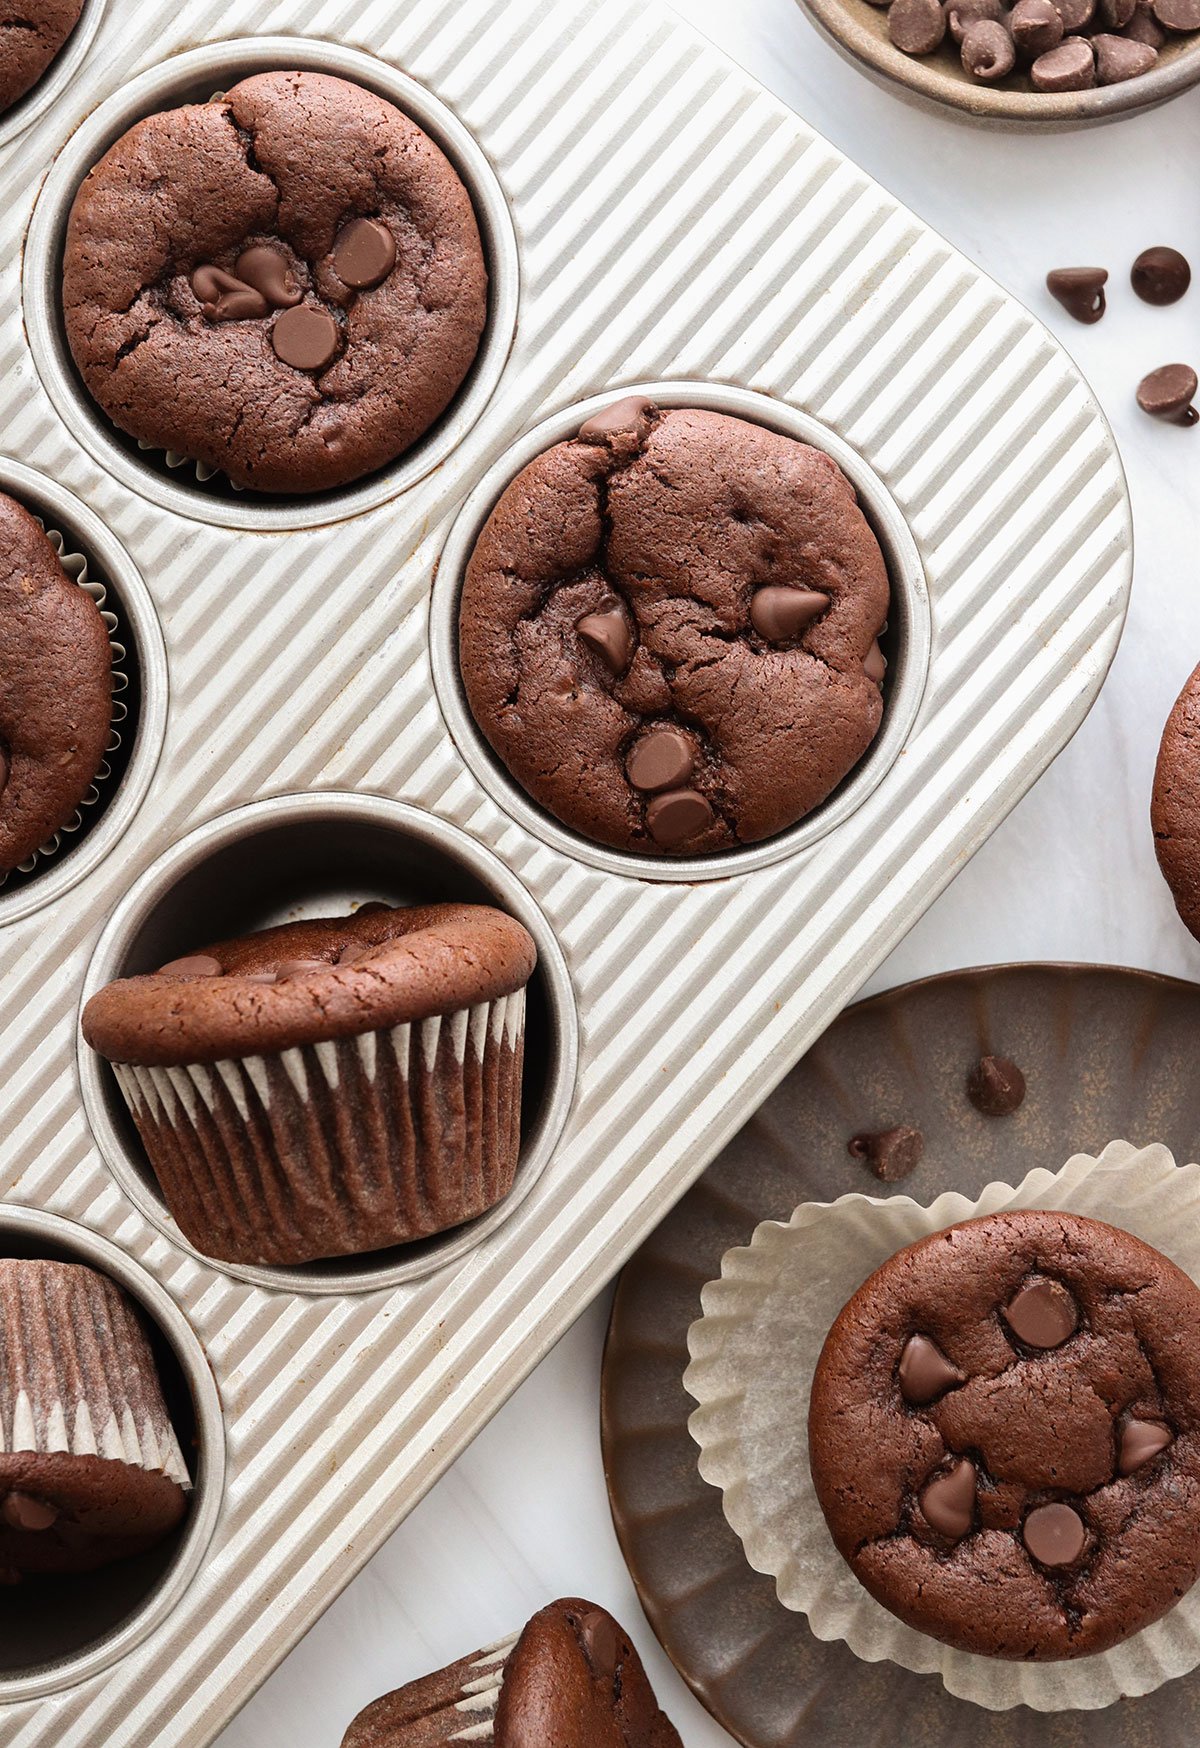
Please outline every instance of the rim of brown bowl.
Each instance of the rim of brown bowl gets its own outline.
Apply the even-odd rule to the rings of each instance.
[[[1122,83],[1075,93],[1053,94],[1034,92],[1024,73],[1017,84],[993,87],[972,80],[942,48],[929,57],[907,56],[892,45],[887,34],[887,7],[864,0],[797,0],[824,35],[844,57],[860,65],[876,83],[892,89],[919,107],[953,112],[973,123],[1013,130],[1062,130],[1114,121],[1151,110],[1200,83],[1200,33],[1169,38],[1155,67],[1148,73]]]

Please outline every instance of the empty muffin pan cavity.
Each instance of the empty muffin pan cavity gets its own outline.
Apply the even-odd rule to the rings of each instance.
[[[124,1252],[92,1232],[60,1217],[10,1204],[0,1205],[0,1257],[49,1260],[89,1266],[121,1287],[139,1309],[159,1373],[166,1405],[192,1483],[186,1515],[175,1532],[145,1554],[112,1563],[92,1573],[26,1579],[2,1592],[4,1629],[0,1639],[0,1705],[43,1696],[74,1684],[110,1666],[152,1632],[176,1606],[202,1566],[222,1502],[225,1472],[225,1440],[220,1398],[207,1358],[192,1328],[169,1294]]]
[[[454,114],[425,87],[376,57],[316,40],[296,37],[262,37],[215,44],[185,52],[125,83],[86,119],[61,152],[44,183],[34,211],[25,250],[23,292],[28,338],[42,381],[68,427],[94,458],[123,483],[161,506],[197,520],[226,527],[270,532],[322,526],[370,510],[402,493],[445,460],[471,430],[493,393],[505,366],[515,332],[518,297],[518,252],[511,215],[500,185],[483,151]],[[397,459],[362,480],[331,490],[292,496],[238,490],[220,474],[208,475],[185,457],[145,448],[117,428],[89,394],[77,370],[66,338],[61,295],[66,230],[72,205],[83,178],[121,136],[146,116],[190,103],[205,102],[253,74],[284,70],[318,71],[362,86],[396,106],[441,148],[465,185],[474,206],[489,278],[487,319],[479,350],[463,384],[434,425]]]
[[[428,1238],[385,1250],[292,1266],[241,1264],[203,1257],[214,1268],[270,1288],[311,1293],[368,1291],[419,1278],[475,1247],[513,1212],[545,1169],[565,1122],[574,1092],[577,1054],[577,1021],[570,979],[561,950],[540,908],[499,860],[463,832],[418,809],[379,797],[332,792],[278,797],[221,816],[183,839],[151,866],[119,905],[97,945],[84,985],[82,1001],[116,978],[147,972],[208,943],[306,917],[347,915],[360,904],[486,903],[519,919],[535,940],[539,962],[527,989],[520,1156],[513,1188],[505,1199],[471,1222]],[[127,1194],[172,1242],[198,1256],[170,1215],[111,1067],[79,1037],[79,1068],[85,1109],[102,1153]]]
[[[8,458],[0,456],[0,492],[12,498],[39,519],[60,552],[65,572],[97,600],[109,631],[113,654],[113,719],[106,757],[87,797],[69,821],[43,847],[0,880],[0,926],[46,905],[85,877],[114,847],[144,799],[159,759],[165,732],[168,687],[166,653],[161,629],[149,592],[130,556],[102,522],[78,499],[44,476]]]
[[[39,80],[0,116],[0,149],[20,135],[76,84],[105,14],[107,0],[85,0],[74,28]],[[13,8],[13,12],[19,20],[20,8]]]
[[[442,553],[431,598],[430,643],[435,686],[446,721],[464,759],[494,799],[535,836],[561,852],[605,870],[651,880],[698,881],[749,872],[805,850],[847,819],[879,785],[901,752],[916,722],[927,680],[932,632],[926,580],[917,545],[896,503],[874,470],[832,430],[786,403],[738,387],[683,381],[641,383],[613,389],[563,410],[536,426],[491,468],[472,493],[453,524]],[[882,549],[892,589],[888,625],[879,642],[886,661],[882,724],[868,749],[830,796],[797,824],[767,839],[705,856],[654,857],[608,848],[569,828],[540,806],[510,774],[490,747],[472,715],[460,671],[458,640],[459,605],[466,568],[482,529],[503,492],[520,471],[545,450],[576,435],[581,425],[603,408],[631,396],[645,396],[664,409],[699,408],[732,415],[817,447],[836,461],[856,489],[861,508]]]

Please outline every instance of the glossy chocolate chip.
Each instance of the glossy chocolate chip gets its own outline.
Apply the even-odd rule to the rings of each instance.
[[[1167,422],[1188,426],[1195,425],[1200,417],[1193,403],[1198,387],[1197,374],[1190,366],[1182,364],[1169,364],[1149,373],[1138,386],[1136,401],[1145,413]]]
[[[298,305],[281,313],[271,329],[271,341],[276,354],[283,363],[301,371],[318,371],[327,366],[337,353],[339,338],[338,324],[327,311],[311,305]]]
[[[1098,34],[1093,39],[1098,84],[1104,87],[1114,85],[1145,74],[1157,61],[1157,50],[1115,34]]]
[[[649,804],[646,817],[648,830],[655,842],[666,848],[676,847],[701,833],[712,823],[714,816],[711,806],[704,796],[692,789],[679,789],[657,795]]]
[[[1026,1516],[1022,1529],[1022,1537],[1029,1554],[1041,1564],[1048,1567],[1062,1567],[1074,1564],[1083,1552],[1086,1542],[1086,1528],[1078,1512],[1064,1502],[1053,1502],[1035,1508]]]
[[[35,1533],[47,1530],[58,1520],[59,1514],[58,1508],[46,1501],[21,1491],[15,1490],[8,1493],[0,1507],[0,1516],[8,1527],[15,1530]]]
[[[1178,302],[1188,291],[1191,281],[1191,270],[1188,261],[1179,251],[1167,246],[1154,246],[1143,251],[1136,259],[1131,270],[1131,283],[1134,291],[1143,301],[1154,306],[1164,307]]]
[[[900,1181],[910,1175],[922,1159],[924,1148],[923,1134],[915,1128],[901,1125],[882,1132],[862,1132],[852,1137],[848,1143],[848,1151],[854,1157],[864,1160],[879,1179],[886,1182]]]
[[[984,82],[993,82],[1004,77],[1013,70],[1016,62],[1016,52],[1013,40],[1005,26],[997,22],[981,21],[970,26],[962,41],[962,60],[964,68],[971,76]]]
[[[210,265],[203,265],[195,269],[191,277],[191,288],[201,305],[206,318],[214,323],[261,318],[268,314],[269,306],[262,294],[253,287],[230,273]]]
[[[273,308],[290,308],[300,303],[302,292],[294,283],[287,257],[279,250],[266,245],[253,245],[239,256],[236,265],[237,276],[261,295]]]
[[[687,736],[677,729],[661,727],[649,731],[634,743],[626,758],[626,771],[631,783],[642,791],[653,792],[684,787],[693,773],[695,762],[692,746]]]
[[[1005,1308],[1004,1315],[1013,1333],[1026,1345],[1041,1350],[1051,1350],[1059,1347],[1073,1335],[1078,1325],[1078,1308],[1073,1297],[1062,1284],[1053,1280],[1043,1279],[1031,1282],[1021,1289]]]
[[[596,1610],[591,1612],[582,1619],[579,1626],[579,1634],[582,1647],[593,1672],[603,1680],[610,1680],[616,1675],[620,1661],[620,1643],[613,1621],[602,1611]]]
[[[393,271],[397,258],[396,241],[390,228],[380,220],[361,218],[349,222],[339,234],[334,246],[332,257],[333,271],[344,284],[355,290],[372,289],[381,284]]]
[[[1131,21],[1136,11],[1137,0],[1097,0],[1096,22],[1107,32],[1115,32],[1123,30]]]
[[[948,1539],[957,1542],[969,1533],[973,1525],[977,1491],[977,1477],[975,1467],[969,1459],[962,1458],[947,1472],[937,1477],[924,1488],[920,1496],[921,1510],[931,1528]]]
[[[1027,58],[1034,59],[1058,46],[1064,35],[1062,17],[1052,0],[1018,0],[1009,18],[1009,26],[1017,51]]]
[[[1200,30],[1200,0],[1152,0],[1153,11],[1160,24],[1170,31],[1179,32],[1190,32]]]
[[[1047,93],[1069,93],[1093,88],[1096,81],[1095,59],[1090,43],[1078,38],[1070,38],[1048,53],[1040,56],[1034,61],[1030,73],[1030,79],[1035,89]]]
[[[1143,0],[1138,1],[1134,14],[1123,33],[1127,39],[1143,43],[1156,49],[1160,49],[1167,40],[1166,34],[1154,17],[1150,6]]]
[[[887,663],[877,640],[872,645],[864,661],[864,672],[867,679],[875,684],[882,684],[887,668]]]
[[[831,597],[819,591],[775,586],[768,586],[757,590],[751,599],[749,613],[753,630],[768,643],[781,644],[794,640],[828,608]]]
[[[631,435],[641,441],[649,428],[649,416],[653,410],[653,403],[645,396],[627,396],[612,402],[594,414],[579,427],[578,438],[585,442],[604,442],[616,435]]]
[[[1026,1092],[1026,1081],[1021,1069],[1010,1059],[1001,1056],[987,1055],[980,1058],[969,1072],[967,1078],[967,1094],[972,1104],[984,1115],[991,1117],[1010,1115],[1022,1105]]]
[[[625,613],[617,602],[610,599],[595,612],[585,615],[576,622],[576,629],[583,642],[596,653],[615,676],[624,674],[632,656],[634,644],[633,635]]]
[[[949,33],[954,41],[961,45],[967,30],[975,23],[984,21],[1001,22],[1004,17],[1004,7],[1001,0],[948,0],[945,9]]]
[[[157,975],[169,977],[202,977],[219,976],[223,974],[221,965],[216,959],[208,955],[187,955],[166,963],[159,968]]]
[[[909,55],[927,55],[935,52],[944,39],[947,27],[946,15],[939,0],[894,0],[887,14],[889,38],[895,47]]]
[[[912,1405],[925,1405],[963,1382],[963,1374],[958,1371],[931,1338],[919,1333],[910,1337],[902,1351],[898,1371],[900,1389],[903,1400]]]
[[[1131,1418],[1122,1429],[1118,1457],[1118,1471],[1124,1477],[1136,1472],[1173,1443],[1173,1433],[1162,1423]]]
[[[1074,319],[1086,325],[1092,325],[1101,320],[1106,310],[1105,286],[1109,277],[1107,269],[1096,267],[1073,267],[1053,270],[1047,274],[1046,285],[1049,292]]]

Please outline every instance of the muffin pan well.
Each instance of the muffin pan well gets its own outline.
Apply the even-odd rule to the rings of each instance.
[[[1038,775],[1084,716],[1116,647],[1130,583],[1129,506],[1110,432],[1075,368],[1035,320],[723,58],[647,0],[486,0],[458,9],[430,0],[389,8],[362,0],[279,0],[270,19],[306,36],[237,40],[263,27],[256,0],[196,0],[184,13],[112,0],[90,74],[1,160],[11,197],[0,217],[0,259],[16,263],[26,231],[25,307],[0,299],[0,365],[18,382],[5,447],[85,499],[146,577],[170,657],[167,739],[151,786],[111,852],[52,910],[7,925],[0,1022],[10,1112],[0,1156],[6,1198],[83,1221],[166,1285],[202,1341],[222,1391],[230,1480],[208,1558],[149,1642],[48,1703],[13,1700],[0,1720],[28,1748],[201,1748],[413,1505]],[[893,622],[896,747],[884,738],[812,833],[707,878],[608,868],[497,797],[489,770],[449,728],[443,580],[431,625],[429,593],[461,505],[555,421],[639,382],[750,393],[759,417],[811,418],[814,437],[862,461],[916,546],[911,620]],[[267,508],[164,476],[102,432],[55,351],[54,248],[74,185],[124,119],[259,66],[313,65],[366,80],[362,57],[452,116],[502,190],[516,272],[503,280],[512,346],[498,379],[428,472],[323,505]],[[85,982],[150,960],[156,939],[211,939],[214,906],[251,924],[277,915],[291,877],[320,898],[371,896],[367,867],[382,857],[399,896],[412,869],[432,892],[451,868],[527,920],[571,987],[546,1010],[578,1031],[578,1074],[549,1055],[544,1108],[566,1116],[554,1146],[537,1127],[524,1199],[398,1279],[248,1280],[177,1244],[96,1069],[77,1065],[77,1020]],[[300,797],[308,823],[272,843],[262,822]],[[368,825],[317,824],[332,794],[364,809]],[[928,600],[928,667],[922,682],[920,577]],[[293,850],[321,843],[319,870]]]
[[[0,149],[19,136],[66,94],[83,74],[84,67],[105,14],[107,0],[85,0],[77,22],[69,36],[42,76],[28,92],[0,116]]]

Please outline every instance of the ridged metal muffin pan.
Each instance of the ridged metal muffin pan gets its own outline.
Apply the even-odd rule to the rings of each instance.
[[[226,1476],[205,1558],[146,1636],[105,1667],[36,1700],[0,1677],[0,1743],[18,1748],[201,1748],[219,1729],[669,1207],[1049,762],[1089,709],[1117,643],[1131,576],[1130,508],[1109,430],[1080,376],[1038,322],[669,13],[643,0],[201,0],[173,10],[114,0],[77,80],[0,159],[7,199],[0,220],[0,359],[9,387],[3,449],[85,503],[142,576],[165,638],[166,664],[147,668],[145,709],[165,711],[165,739],[146,791],[98,860],[84,854],[96,825],[1,930],[0,1053],[6,1094],[0,1188],[8,1204],[63,1215],[112,1244],[172,1298],[208,1355],[224,1418]],[[500,488],[533,433],[601,395],[646,382],[744,395],[859,461],[870,513],[900,531],[890,557],[899,596],[881,756],[797,834],[701,877],[695,867],[616,869],[514,797],[465,736],[445,657],[454,603],[430,591],[463,505]],[[262,66],[323,66],[390,92],[451,145],[493,234],[493,322],[512,319],[489,390],[453,408],[443,458],[308,506],[265,504],[123,446],[82,399],[56,339],[56,247],[84,153],[153,102],[212,92]],[[174,939],[269,919],[323,895],[373,896],[338,821],[349,806],[396,846],[393,876],[435,839],[444,865],[541,921],[545,1011],[558,1029],[532,1096],[524,1199],[444,1247],[420,1278],[373,1278],[372,1264],[331,1271],[342,1279],[241,1278],[180,1244],[92,1063],[77,1061],[78,1009],[86,981],[150,951],[156,916]],[[251,833],[263,802],[301,819],[324,872],[314,888],[286,853],[265,857],[245,895],[216,877],[208,849]]]

